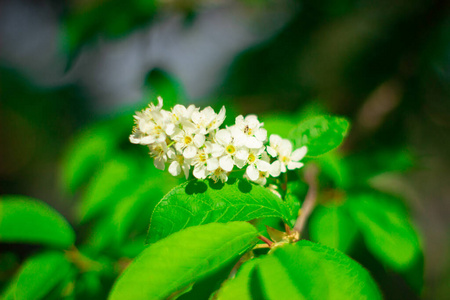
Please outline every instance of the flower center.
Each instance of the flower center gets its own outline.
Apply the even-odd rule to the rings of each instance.
[[[191,143],[192,142],[192,138],[190,136],[186,136],[185,135],[184,142],[186,145]]]
[[[199,156],[199,160],[202,162],[206,162],[207,158],[205,153],[200,153]]]
[[[230,154],[234,154],[236,150],[234,146],[232,145],[228,145],[226,148],[226,152]]]
[[[252,130],[247,124],[244,129],[244,133],[249,134],[247,135],[252,135]]]
[[[255,162],[256,158],[256,156],[252,153],[250,153],[248,157],[248,162],[251,163]]]
[[[290,162],[290,158],[285,156],[282,156],[281,158],[280,156],[280,160],[284,163],[289,163]]]

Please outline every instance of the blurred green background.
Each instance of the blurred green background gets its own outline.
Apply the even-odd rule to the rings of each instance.
[[[424,252],[424,288],[420,297],[393,272],[382,267],[363,249],[353,256],[367,263],[388,299],[445,299],[450,292],[450,229],[448,218],[450,211],[450,22],[450,6],[447,1],[408,0],[386,1],[351,0],[303,1],[247,0],[243,1],[149,0],[94,0],[50,1],[2,0],[0,6],[0,194],[22,194],[43,200],[59,211],[74,225],[79,225],[79,199],[88,193],[82,178],[91,171],[80,167],[82,175],[69,171],[77,167],[77,160],[67,158],[80,148],[90,148],[85,153],[101,164],[116,161],[119,166],[107,166],[120,169],[120,164],[129,166],[123,153],[132,154],[146,161],[145,152],[130,148],[127,139],[133,124],[132,113],[160,95],[167,101],[166,110],[174,103],[219,106],[227,105],[228,123],[233,122],[233,115],[255,113],[265,121],[267,129],[283,133],[282,123],[289,129],[300,116],[324,112],[345,116],[353,122],[349,136],[337,155],[350,166],[342,177],[342,189],[360,189],[358,181],[402,198],[409,208],[413,222],[421,233]],[[35,250],[34,246],[0,244],[1,265],[0,282],[3,287],[22,260]],[[76,234],[96,240],[86,226],[79,226]],[[134,225],[145,231],[147,224]],[[117,187],[116,193],[128,191]]]

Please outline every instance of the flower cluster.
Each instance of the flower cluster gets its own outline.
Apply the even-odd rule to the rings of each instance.
[[[134,116],[136,124],[130,137],[130,142],[148,146],[156,168],[164,170],[167,163],[170,174],[177,176],[182,173],[188,179],[191,169],[194,177],[201,179],[210,178],[216,181],[227,182],[229,174],[236,166],[239,170],[245,168],[245,176],[252,181],[264,185],[269,176],[278,177],[280,173],[299,168],[303,166],[300,160],[305,156],[307,149],[303,147],[294,151],[291,142],[276,135],[271,135],[267,146],[267,133],[262,124],[255,115],[241,116],[236,117],[235,124],[221,129],[219,128],[225,120],[225,107],[223,107],[217,115],[211,107],[207,107],[201,110],[193,105],[186,107],[182,105],[176,105],[169,111],[162,109],[163,103],[162,97],[158,97],[158,105],[150,104],[149,107]]]

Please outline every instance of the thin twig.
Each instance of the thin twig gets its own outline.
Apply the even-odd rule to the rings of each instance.
[[[261,235],[257,237],[259,238],[259,239],[264,242],[265,242],[270,248],[273,244],[274,243],[267,238]]]
[[[293,231],[298,234],[297,240],[299,238],[303,230],[308,219],[314,208],[316,201],[318,189],[318,184],[317,179],[318,169],[316,165],[310,164],[305,170],[305,181],[308,183],[309,187],[308,191],[302,206],[298,217],[294,226]]]

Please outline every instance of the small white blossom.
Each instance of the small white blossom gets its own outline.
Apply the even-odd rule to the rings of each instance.
[[[263,127],[262,129],[263,123],[260,123],[255,115],[249,115],[244,118],[242,115],[235,118],[236,124],[232,126],[231,125],[230,129],[234,138],[240,142],[248,148],[253,149],[257,149],[262,147],[267,137],[267,132]]]
[[[154,163],[155,167],[161,170],[165,170],[165,163],[167,162],[168,156],[167,157],[168,148],[166,142],[161,142],[163,143],[158,143],[150,145],[149,144],[150,156],[154,158]]]
[[[190,160],[186,159],[183,155],[178,154],[172,149],[171,148],[168,152],[168,156],[171,162],[170,163],[169,168],[168,170],[171,175],[176,176],[178,176],[182,171],[184,175],[187,180],[189,176],[190,166]]]
[[[286,169],[292,170],[300,168],[305,164],[298,162],[306,155],[307,149],[306,145],[292,152],[293,148],[292,143],[286,139],[282,139],[282,140],[279,146],[278,153],[278,161],[280,161],[281,167],[281,172],[286,172]]]

